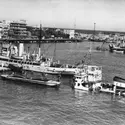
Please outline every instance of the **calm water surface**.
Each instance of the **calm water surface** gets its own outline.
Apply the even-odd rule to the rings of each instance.
[[[4,81],[0,80],[0,125],[125,125],[125,98],[106,94],[91,93],[82,91],[74,90],[70,87],[70,78],[64,77],[66,78],[62,78],[62,83],[59,89],[43,87],[44,86],[17,83]],[[68,63],[73,64],[85,59],[86,54],[88,54],[87,58],[86,57],[85,63],[89,63],[103,66],[103,80],[108,82],[112,82],[112,78],[116,75],[124,77],[125,75],[125,55],[106,52],[100,52],[95,50],[97,43],[91,43],[92,49],[92,53],[90,56],[88,53],[90,45],[90,43],[84,42],[82,43],[68,43],[62,44],[64,43],[54,44],[45,44],[41,46],[42,51],[45,52],[48,57],[51,56],[56,55],[56,58],[60,60],[63,63]],[[30,52],[37,51],[38,44],[25,44],[25,51],[28,51],[28,46]],[[54,51],[55,46],[56,48],[56,53],[55,55]]]

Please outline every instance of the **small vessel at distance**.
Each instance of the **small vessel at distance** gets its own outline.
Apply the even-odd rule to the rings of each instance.
[[[112,52],[122,53],[125,54],[125,47],[118,47],[113,45],[109,45],[109,51]]]
[[[123,41],[119,41],[116,43],[110,43],[109,46],[109,52],[115,52],[125,54],[125,42]]]

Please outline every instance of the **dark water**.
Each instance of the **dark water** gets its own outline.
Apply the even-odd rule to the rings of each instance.
[[[125,125],[125,98],[116,96],[116,97],[106,94],[91,93],[77,90],[73,90],[70,86],[70,78],[64,77],[66,78],[62,78],[62,83],[59,89],[43,87],[44,86],[17,83],[4,81],[0,80],[0,125]],[[92,43],[92,54],[87,56],[86,63],[89,63],[103,66],[103,80],[108,82],[112,82],[112,78],[117,75],[124,77],[125,75],[125,55],[119,54],[112,54],[108,52],[99,52],[95,50],[97,43]],[[72,64],[82,60],[88,52],[90,43],[85,42],[81,43],[69,43],[61,44],[63,43],[56,44],[56,54],[53,53],[55,46],[54,44],[45,44],[41,46],[42,51],[48,48],[47,55],[50,56],[56,55],[56,59],[62,60],[60,62],[70,63]],[[29,46],[32,53],[38,46],[35,44],[31,45],[27,44],[25,46],[25,50],[28,51]]]

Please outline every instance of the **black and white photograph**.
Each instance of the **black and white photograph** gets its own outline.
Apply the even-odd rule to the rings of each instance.
[[[0,125],[125,125],[125,0],[0,0]]]

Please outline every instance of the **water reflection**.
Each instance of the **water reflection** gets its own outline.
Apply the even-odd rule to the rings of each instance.
[[[87,91],[79,90],[75,89],[77,90],[74,90],[75,97],[79,99],[84,97],[86,94],[87,96],[89,92]]]

